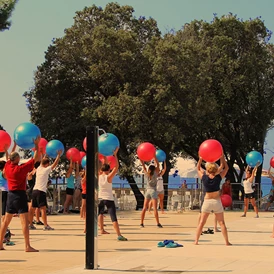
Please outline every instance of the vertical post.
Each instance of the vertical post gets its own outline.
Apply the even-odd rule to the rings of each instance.
[[[98,233],[97,229],[98,225],[97,215],[98,195],[98,152],[98,127],[87,127],[86,132],[87,136],[87,155],[86,168],[87,176],[86,189],[87,193],[86,202],[86,269],[98,269]]]
[[[2,191],[0,188],[0,213],[2,214]],[[1,217],[0,219],[0,228],[1,226]],[[1,216],[2,216],[3,215],[1,215]]]

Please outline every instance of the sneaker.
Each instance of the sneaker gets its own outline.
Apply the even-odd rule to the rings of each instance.
[[[246,215],[244,214],[242,215],[240,216],[242,217],[246,217]]]
[[[160,223],[156,225],[158,226],[156,227],[160,228],[164,228],[163,227]]]
[[[144,224],[140,224],[140,227],[143,228],[144,228]]]
[[[121,235],[119,236],[118,236],[117,240],[120,241],[127,241],[127,237],[126,239],[125,237]]]
[[[259,218],[259,215],[257,215],[253,218]]]
[[[29,225],[29,230],[35,230],[36,228],[33,224],[31,225]]]
[[[53,228],[48,225],[44,227],[43,230],[45,231],[54,230],[54,228]]]
[[[35,219],[32,223],[32,224],[36,224],[36,223]]]
[[[44,223],[40,221],[37,222],[36,220],[36,225],[44,225]]]

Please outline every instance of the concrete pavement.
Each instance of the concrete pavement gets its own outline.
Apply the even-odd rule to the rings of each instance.
[[[1,274],[15,272],[19,274],[24,273],[33,274],[42,273],[59,274],[86,273],[90,272],[107,273],[179,273],[187,272],[196,273],[259,273],[274,273],[274,239],[270,237],[274,220],[272,212],[262,212],[259,219],[254,218],[255,212],[248,212],[247,218],[240,218],[241,211],[225,212],[225,217],[229,233],[229,238],[233,246],[225,246],[223,238],[221,233],[209,234],[202,235],[198,246],[193,245],[194,238],[197,222],[198,212],[192,211],[182,213],[170,212],[166,214],[160,214],[160,221],[164,227],[160,229],[156,227],[153,214],[146,214],[145,228],[139,228],[141,212],[131,211],[118,212],[118,218],[122,234],[128,238],[128,242],[118,242],[108,216],[105,218],[106,228],[111,234],[98,236],[99,256],[99,270],[85,270],[85,237],[83,233],[84,223],[77,214],[48,216],[49,224],[56,229],[52,231],[43,231],[41,226],[37,226],[37,230],[31,231],[31,242],[34,247],[39,249],[40,253],[24,253],[24,243],[19,218],[14,218],[10,226],[12,232],[16,234],[12,239],[16,246],[7,246],[5,251],[0,251],[0,268]],[[157,247],[157,243],[166,239],[173,240],[185,246],[176,248]],[[213,226],[213,216],[209,216],[205,229]]]

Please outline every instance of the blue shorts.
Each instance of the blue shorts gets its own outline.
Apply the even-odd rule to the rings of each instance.
[[[148,199],[157,199],[158,197],[158,192],[156,190],[152,189],[147,189],[145,193],[145,198]]]

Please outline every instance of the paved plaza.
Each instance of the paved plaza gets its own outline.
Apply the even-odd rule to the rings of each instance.
[[[274,273],[274,239],[270,237],[274,220],[272,212],[262,212],[259,219],[254,218],[254,212],[248,212],[246,219],[241,217],[241,211],[225,212],[225,216],[230,240],[233,246],[225,246],[223,238],[221,233],[207,234],[202,235],[198,246],[193,245],[198,215],[198,211],[188,211],[183,213],[171,212],[159,215],[163,228],[157,228],[152,214],[146,214],[145,228],[139,228],[141,211],[119,211],[118,218],[122,234],[128,238],[128,242],[118,242],[108,215],[105,217],[106,228],[111,234],[98,237],[99,255],[99,270],[85,270],[85,247],[84,222],[80,219],[79,214],[59,215],[52,215],[48,217],[49,224],[56,229],[52,231],[43,231],[43,227],[37,226],[36,230],[31,231],[31,242],[34,248],[40,249],[40,253],[24,253],[24,243],[19,218],[13,218],[10,228],[15,235],[11,239],[17,245],[11,246],[5,246],[6,250],[0,252],[0,273],[57,274],[87,273],[94,272],[102,274],[121,273],[201,273]],[[184,246],[175,248],[157,247],[157,243],[165,240],[172,240]],[[210,216],[204,230],[213,225],[213,216]]]

